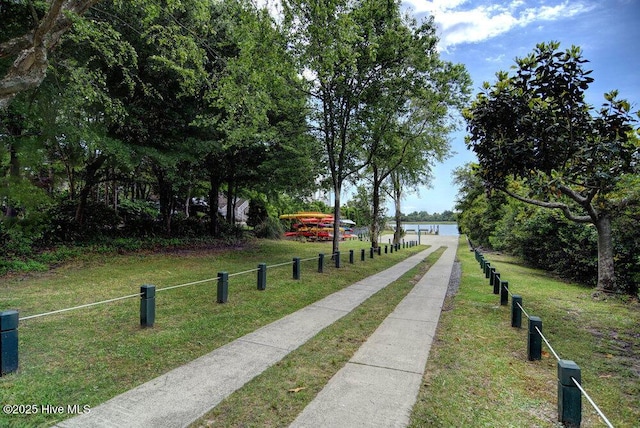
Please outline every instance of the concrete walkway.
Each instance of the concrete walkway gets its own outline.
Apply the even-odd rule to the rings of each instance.
[[[59,423],[56,427],[186,427],[213,408],[225,398],[327,327],[347,314],[375,293],[400,277],[441,245],[448,246],[448,250],[347,364],[294,422],[294,426],[403,426],[415,400],[451,272],[458,241],[456,237],[434,236],[421,242],[432,246],[382,272],[371,276],[217,349],[208,354],[111,399],[87,413]],[[356,408],[368,414],[368,419],[353,414]]]
[[[417,396],[450,278],[457,247],[457,238],[442,237],[428,242],[440,241],[438,245],[448,245],[447,250],[354,355],[348,363],[332,377],[325,387],[294,421],[291,427],[403,427],[408,424],[410,413]]]

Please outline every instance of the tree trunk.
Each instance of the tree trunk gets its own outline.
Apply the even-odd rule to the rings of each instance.
[[[374,166],[373,171],[372,209],[372,220],[370,230],[371,231],[370,238],[372,248],[377,248],[379,244],[378,243],[380,231],[379,225],[380,207],[380,183],[378,177],[378,170]]]
[[[395,225],[394,240],[394,244],[399,244],[401,240],[402,236],[401,213],[401,201],[402,193],[400,185],[400,178],[396,175],[392,176],[393,185],[393,189],[395,212]]]
[[[619,292],[616,281],[614,266],[614,253],[612,236],[611,219],[610,214],[601,214],[595,222],[598,234],[598,275],[597,290],[609,293],[615,293]]]
[[[15,183],[19,180],[20,176],[20,165],[15,144],[10,143],[10,160],[9,175],[11,183]],[[17,217],[17,209],[13,206],[13,202],[10,196],[7,201],[6,217],[11,218]]]
[[[334,210],[333,239],[333,246],[332,255],[339,251],[340,233],[340,210],[341,200],[340,196],[341,192],[341,186],[341,184],[334,185],[334,193],[335,191],[334,200]]]
[[[83,187],[80,192],[76,209],[75,220],[78,224],[83,225],[84,223],[84,214],[87,203],[88,196],[94,188],[98,182],[98,172],[106,160],[106,156],[102,155],[98,155],[94,160],[88,163],[85,169],[85,182]]]
[[[220,190],[221,182],[218,176],[215,172],[211,172],[209,178],[210,182],[209,201],[210,229],[210,234],[214,237],[219,237],[220,233],[220,225],[218,219],[218,211],[219,207],[218,200],[218,195]]]

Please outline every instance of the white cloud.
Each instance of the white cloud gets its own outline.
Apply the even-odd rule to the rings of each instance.
[[[515,0],[487,3],[465,0],[405,0],[405,4],[411,7],[416,14],[427,13],[433,15],[440,30],[440,40],[439,47],[444,50],[457,44],[478,42],[489,39],[508,32],[517,27],[523,27],[533,23],[539,23],[543,21],[554,21],[575,16],[590,10],[594,7],[584,3],[566,0],[554,5],[540,5],[536,0]]]

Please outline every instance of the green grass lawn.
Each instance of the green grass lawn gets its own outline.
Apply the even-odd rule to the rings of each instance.
[[[382,270],[425,248],[417,247],[370,258],[360,261],[359,250],[370,246],[368,242],[348,241],[341,244],[342,266],[338,271],[331,262],[331,243],[305,243],[290,241],[253,241],[242,246],[223,251],[177,251],[165,253],[139,253],[96,258],[88,257],[46,273],[0,278],[0,310],[18,309],[21,317],[137,293],[141,284],[155,284],[158,289],[217,276],[220,271],[235,273],[254,269],[262,262],[272,265],[291,261],[293,257],[308,258],[326,253],[324,274],[317,273],[317,259],[302,262],[301,280],[292,280],[292,264],[267,269],[267,290],[257,291],[255,272],[229,278],[229,301],[225,304],[216,304],[216,281],[156,293],[156,323],[154,328],[142,329],[139,325],[139,299],[135,298],[54,315],[22,321],[19,326],[20,346],[20,370],[0,378],[0,404],[96,405],[114,396],[211,351],[237,338],[378,271]],[[47,426],[63,418],[52,415],[10,416],[0,413],[0,426]],[[348,263],[348,249],[358,250],[354,265]]]
[[[467,245],[461,241],[458,253],[463,271],[459,292],[453,299],[449,298],[441,317],[436,340],[431,350],[422,387],[412,417],[412,427],[498,426],[503,427],[557,427],[557,360],[544,344],[542,361],[527,362],[527,319],[523,316],[523,329],[511,328],[510,306],[502,306]],[[628,302],[620,299],[593,300],[591,289],[559,280],[544,272],[524,267],[511,257],[490,253],[485,256],[509,284],[511,292],[523,296],[523,306],[530,315],[540,316],[543,323],[542,331],[561,358],[575,361],[581,369],[583,387],[615,427],[640,427],[640,306],[636,300]],[[601,427],[606,426],[584,397],[582,427]]]
[[[216,281],[157,293],[156,326],[152,329],[140,329],[137,298],[38,319],[20,322],[20,372],[0,378],[0,404],[94,405],[191,360],[371,274],[381,270],[424,248],[418,247],[369,259],[348,265],[348,249],[368,248],[368,243],[355,241],[342,244],[342,267],[338,272],[326,256],[325,274],[318,274],[316,260],[303,262],[301,281],[291,280],[291,265],[268,269],[267,291],[257,291],[255,273],[230,278],[228,304],[216,304]],[[558,427],[556,360],[544,344],[542,361],[527,362],[526,330],[510,327],[510,306],[502,306],[462,237],[458,253],[463,270],[458,294],[446,301],[411,421],[413,427]],[[582,385],[616,427],[640,427],[640,304],[622,299],[593,300],[591,289],[559,280],[542,271],[526,268],[509,256],[486,253],[513,293],[521,295],[526,312],[542,318],[543,332],[561,358],[575,361],[582,369]],[[160,254],[140,253],[98,261],[90,258],[47,273],[0,279],[0,309],[19,309],[22,316],[139,292],[139,285],[150,282],[160,288],[216,276],[218,271],[238,272],[255,268],[262,261],[270,265],[330,252],[330,244],[262,241],[228,251],[184,251]],[[377,327],[436,258],[436,254],[268,370],[219,405],[196,426],[283,426],[290,422]],[[0,414],[0,426],[48,426],[60,417],[10,417]],[[583,399],[583,427],[605,426],[587,401]]]

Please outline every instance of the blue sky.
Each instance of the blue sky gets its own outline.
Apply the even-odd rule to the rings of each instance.
[[[510,70],[515,58],[528,55],[539,42],[559,41],[562,49],[575,45],[581,47],[595,80],[587,92],[587,101],[597,107],[602,103],[604,93],[618,88],[621,97],[631,102],[634,111],[640,110],[640,0],[556,0],[542,1],[522,0],[500,1],[465,0],[404,0],[403,5],[419,19],[432,14],[438,27],[440,55],[443,59],[465,65],[473,81],[473,97],[479,90],[483,81],[495,82],[495,72],[502,70]],[[451,174],[455,168],[476,159],[472,153],[467,151],[464,141],[464,128],[451,136],[451,146],[456,155],[434,168],[434,178],[431,189],[422,188],[417,194],[410,194],[402,201],[402,212],[407,213],[415,211],[441,212],[454,207],[457,193]],[[389,204],[389,215],[392,211]]]

